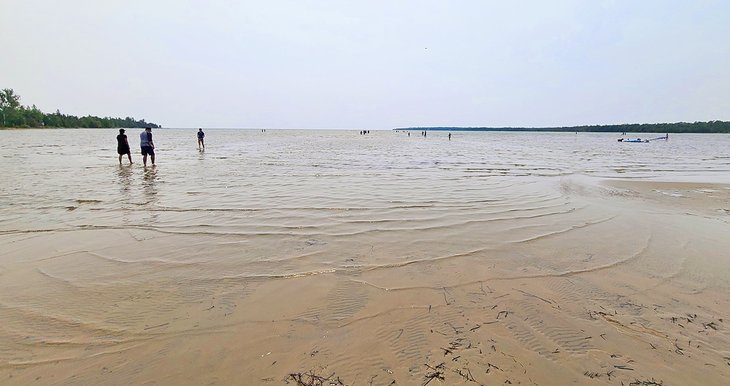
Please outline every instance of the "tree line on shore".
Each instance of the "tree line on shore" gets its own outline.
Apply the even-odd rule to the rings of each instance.
[[[730,122],[726,121],[715,120],[713,121],[688,123],[688,122],[669,123],[635,124],[597,125],[590,125],[566,127],[537,127],[533,128],[521,127],[421,127],[399,128],[394,130],[445,131],[519,131],[568,132],[616,132],[620,133],[624,132],[631,133],[730,133]]]
[[[29,106],[24,106],[20,104],[20,96],[11,89],[7,88],[0,90],[0,127],[34,128],[41,127],[68,128],[138,128],[149,127],[156,128],[160,127],[159,125],[130,117],[123,118],[101,117],[89,115],[80,117],[72,115],[63,114],[58,110],[54,113],[45,113],[39,110],[35,105]]]

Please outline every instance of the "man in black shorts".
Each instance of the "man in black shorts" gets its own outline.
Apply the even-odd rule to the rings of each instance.
[[[205,147],[204,143],[204,139],[205,135],[201,128],[200,127],[198,133],[197,131],[198,146],[200,151],[204,151]],[[202,145],[202,149],[201,147]]]
[[[152,139],[152,135],[151,128],[147,127],[144,131],[140,133],[140,140],[141,152],[143,156],[143,163],[145,167],[147,164],[147,156],[149,155],[151,159],[152,165],[155,165],[155,161],[154,144]]]

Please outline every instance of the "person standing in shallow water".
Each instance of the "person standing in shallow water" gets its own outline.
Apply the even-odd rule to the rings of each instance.
[[[155,165],[155,161],[154,144],[152,139],[152,135],[151,128],[147,127],[144,131],[140,133],[140,142],[141,152],[143,156],[143,163],[145,167],[147,164],[147,156],[150,155],[152,165]]]
[[[205,135],[201,128],[200,127],[198,133],[197,131],[198,146],[200,151],[202,151],[205,149],[204,140]],[[202,149],[201,147],[202,145]]]
[[[117,143],[118,141],[117,149],[119,156],[119,163],[121,166],[122,162],[123,155],[127,154],[130,164],[133,164],[131,157],[131,152],[127,137],[124,133],[125,133],[125,129],[119,129],[119,134],[117,137]]]

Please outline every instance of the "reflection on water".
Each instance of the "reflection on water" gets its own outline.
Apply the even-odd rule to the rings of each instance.
[[[155,165],[151,167],[144,167],[143,180],[143,186],[145,194],[149,199],[150,197],[150,202],[156,197],[157,193],[156,185],[157,175],[157,170]]]
[[[129,193],[131,189],[131,178],[133,171],[133,167],[127,166],[119,165],[117,172],[118,180],[120,187],[120,192],[123,193],[125,197],[129,198]]]
[[[157,223],[158,217],[158,212],[149,210],[155,207],[159,201],[158,197],[157,182],[158,178],[157,171],[157,167],[154,165],[150,167],[144,167],[142,186],[142,190],[145,200],[145,205],[148,209],[145,219],[148,224],[153,224]]]
[[[122,223],[126,226],[131,223],[129,207],[132,202],[132,178],[134,169],[131,165],[129,166],[119,165],[117,171],[117,178],[119,185],[119,190],[121,194],[121,200],[120,200],[122,216]]]

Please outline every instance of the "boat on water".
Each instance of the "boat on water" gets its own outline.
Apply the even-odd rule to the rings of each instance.
[[[650,141],[661,140],[668,140],[668,133],[664,136],[658,137],[650,139],[644,139],[638,138],[636,139],[620,138],[617,140],[618,142],[639,143],[649,143]]]

